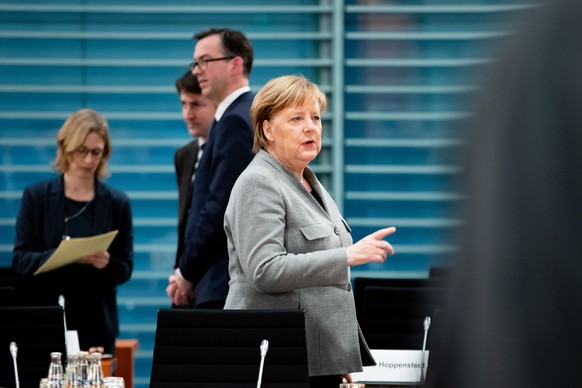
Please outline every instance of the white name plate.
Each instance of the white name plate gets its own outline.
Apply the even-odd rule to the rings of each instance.
[[[421,350],[399,350],[371,349],[372,354],[377,364],[376,366],[364,367],[362,372],[352,373],[352,379],[357,382],[380,383],[418,383],[422,382],[421,369],[421,365],[424,370],[423,376],[426,376],[429,351],[424,351],[424,359]]]
[[[80,348],[77,330],[67,330],[66,335],[66,342],[67,354],[77,354],[80,352]]]

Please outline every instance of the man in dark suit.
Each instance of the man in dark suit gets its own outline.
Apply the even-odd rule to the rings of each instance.
[[[201,90],[197,80],[191,71],[187,71],[183,76],[176,80],[175,85],[179,96],[182,109],[182,116],[190,134],[195,139],[176,150],[174,157],[174,163],[178,187],[179,201],[178,224],[178,244],[174,269],[179,266],[179,260],[184,249],[186,223],[190,209],[191,203],[193,181],[202,155],[204,146],[207,141],[216,110],[217,104],[201,94]],[[168,294],[173,293],[172,289],[176,284],[168,285]]]
[[[197,78],[203,95],[218,104],[213,126],[195,177],[191,207],[186,225],[184,249],[179,261],[179,266],[170,280],[170,295],[175,305],[188,305],[191,300],[196,308],[222,308],[228,292],[228,255],[226,237],[223,225],[224,214],[233,185],[240,174],[252,160],[253,130],[250,121],[249,112],[253,97],[249,87],[249,77],[254,57],[252,46],[244,34],[239,31],[227,29],[211,29],[195,35],[197,42],[194,52],[194,62],[189,66]]]

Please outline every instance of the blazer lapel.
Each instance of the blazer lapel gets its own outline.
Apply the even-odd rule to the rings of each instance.
[[[103,233],[109,230],[109,216],[111,212],[109,211],[111,203],[111,196],[110,194],[99,180],[96,180],[95,187],[95,194],[93,210],[94,211],[93,216],[92,235]]]
[[[194,172],[194,166],[196,162],[198,153],[198,142],[194,140],[188,150],[188,152],[184,154],[183,166],[183,170],[180,177],[181,181],[179,189],[180,191],[180,198],[183,199],[183,203],[180,203],[180,213],[181,215],[185,213],[184,208],[189,204],[191,200],[192,190],[192,175]]]
[[[213,119],[211,126],[210,133],[208,137],[208,142],[206,143],[210,143],[210,139],[211,140],[216,136],[215,133],[215,128],[218,122],[216,119]]]
[[[315,175],[309,167],[306,167],[304,171],[304,176],[311,186],[312,190],[318,195],[322,202],[323,208],[322,210],[329,216],[329,207],[326,196],[324,194],[321,187],[320,182],[316,179]],[[308,194],[312,197],[314,196],[311,193]]]
[[[54,230],[53,228],[55,241],[59,241],[63,239],[65,228],[64,222],[65,212],[64,180],[64,175],[60,175],[57,179],[54,180],[50,190],[50,202],[53,206],[48,206],[49,212],[49,219],[53,220]]]
[[[263,160],[282,174],[289,183],[296,186],[298,191],[308,198],[307,200],[312,201],[318,205],[315,207],[320,209],[322,213],[329,217],[329,208],[326,197],[323,193],[320,183],[310,168],[306,167],[304,171],[304,177],[322,200],[324,207],[322,208],[312,194],[303,188],[295,175],[281,164],[276,158],[264,150],[260,150],[255,157]]]

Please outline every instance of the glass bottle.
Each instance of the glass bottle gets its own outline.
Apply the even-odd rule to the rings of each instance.
[[[51,352],[50,356],[51,358],[48,373],[48,387],[53,388],[63,388],[63,378],[64,380],[63,372],[63,368],[61,360],[62,355],[61,352]]]
[[[104,380],[103,371],[101,360],[101,353],[95,352],[90,354],[90,360],[88,378],[90,388],[102,388],[104,384]]]
[[[89,353],[85,351],[81,351],[78,355],[78,360],[76,372],[77,374],[77,387],[81,387],[85,388],[89,387],[88,374],[89,368],[88,363]]]
[[[65,388],[74,388],[78,386],[77,367],[78,369],[78,354],[68,354],[67,361],[65,376]]]

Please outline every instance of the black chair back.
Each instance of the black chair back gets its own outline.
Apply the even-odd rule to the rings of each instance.
[[[18,277],[14,271],[11,267],[0,267],[0,287],[13,287],[16,285]]]
[[[264,338],[270,343],[264,362],[261,387],[266,388],[297,388],[309,386],[305,329],[305,316],[303,310],[215,310],[193,309],[160,309],[158,314],[150,388],[179,387],[255,388],[258,380],[261,356],[259,347]]]
[[[66,360],[66,354],[63,309],[59,306],[0,306],[0,387],[14,388],[16,384],[12,358],[9,348],[11,342],[15,342],[18,348],[17,357],[18,376],[21,388],[38,388],[40,379],[47,376],[50,362],[50,352],[62,352],[62,360]]]
[[[10,286],[0,286],[0,306],[12,306],[17,304],[16,302],[16,298],[15,294],[14,287]]]
[[[435,310],[442,308],[443,289],[430,287],[386,287],[368,286],[364,291],[363,302],[358,320],[363,333],[369,346],[374,349],[397,349],[418,350],[422,348],[424,336],[424,321],[427,316],[432,317]]]
[[[380,278],[358,277],[354,279],[354,288],[353,286],[356,309],[359,318],[360,318],[364,301],[366,288],[371,286],[374,287],[402,288],[444,288],[446,284],[446,278]]]

